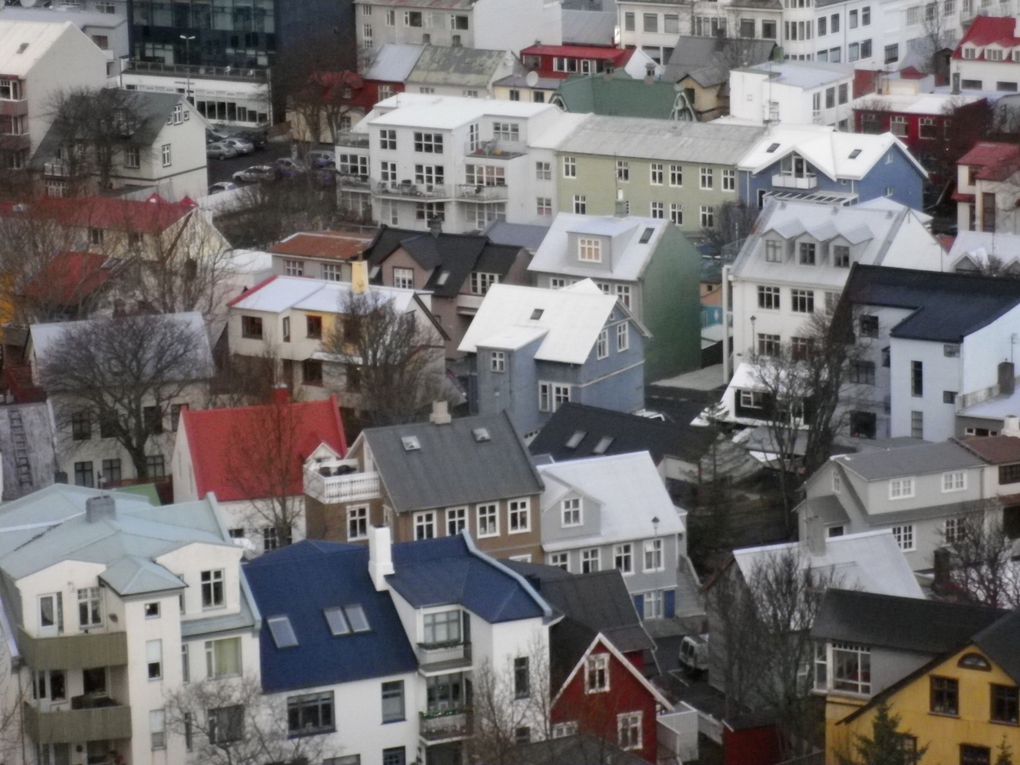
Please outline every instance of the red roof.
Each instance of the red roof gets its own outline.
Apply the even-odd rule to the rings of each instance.
[[[924,79],[927,75],[914,67],[910,66],[903,69],[899,72],[901,79],[916,80]]]
[[[626,63],[633,54],[633,49],[621,49],[609,47],[570,45],[535,45],[521,50],[521,57],[530,55],[539,56],[554,56],[575,59],[585,59],[608,60],[620,65]]]
[[[284,457],[289,461],[287,494],[291,496],[303,493],[302,463],[323,443],[342,456],[346,455],[347,445],[336,397],[314,402],[292,402],[284,395],[280,401],[265,405],[239,408],[182,411],[181,427],[186,433],[199,498],[213,491],[219,501],[234,501],[279,496],[273,485],[282,473],[272,474],[272,468],[278,465],[276,453],[281,447],[292,451]],[[266,432],[275,430],[279,437]]]
[[[952,54],[953,59],[963,59],[962,50],[968,44],[980,48],[992,44],[1008,47],[1020,45],[1020,39],[1015,36],[1017,22],[1015,18],[1010,16],[1004,17],[978,16],[974,20]],[[984,60],[983,51],[979,51],[977,58],[968,60]]]
[[[1020,158],[1020,147],[1010,143],[988,142],[978,142],[958,160],[958,164],[967,166],[988,167],[1014,161]]]
[[[170,202],[154,193],[145,201],[103,197],[71,198],[48,198],[20,204],[11,203],[0,205],[0,215],[6,216],[23,215],[56,221],[62,225],[128,231],[138,233],[157,233],[163,231],[197,207],[196,203],[187,198],[175,203]]]
[[[70,306],[89,296],[109,280],[111,276],[111,269],[104,267],[108,259],[105,255],[83,252],[66,252],[56,255],[24,288],[24,294],[31,298],[46,297],[61,305]]]
[[[341,260],[348,260],[359,257],[371,240],[370,238],[331,232],[317,232],[313,233],[301,232],[290,236],[273,246],[272,252],[280,254]]]

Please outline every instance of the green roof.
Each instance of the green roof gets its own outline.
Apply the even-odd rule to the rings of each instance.
[[[649,83],[644,80],[619,77],[592,76],[568,79],[561,84],[558,94],[567,112],[665,119],[670,118],[677,95],[673,83],[657,80]]]
[[[158,506],[162,504],[157,490],[155,484],[151,483],[126,486],[122,486],[117,489],[118,492],[137,495],[149,500],[150,504],[154,506]]]

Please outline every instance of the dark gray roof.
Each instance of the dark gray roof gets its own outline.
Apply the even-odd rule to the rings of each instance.
[[[502,245],[510,245],[526,249],[533,253],[538,249],[549,230],[549,226],[509,223],[505,221],[494,221],[484,232],[491,242]]]
[[[384,485],[397,511],[401,512],[458,505],[539,494],[543,489],[542,480],[532,464],[527,451],[505,413],[454,419],[450,424],[419,423],[366,429],[362,434],[371,451]],[[406,450],[403,439],[414,437],[421,448]],[[487,430],[488,440],[477,441],[474,431],[480,428]]]
[[[730,38],[722,39],[710,37],[680,36],[663,72],[663,79],[673,83],[688,75],[704,87],[728,83],[729,69],[738,66],[749,66],[769,61],[776,46],[773,41]],[[776,0],[763,0],[768,3]]]
[[[941,472],[983,466],[983,461],[973,453],[953,441],[936,443],[927,443],[880,450],[869,450],[853,454],[846,454],[833,458],[846,468],[867,480],[882,480],[894,477]]]
[[[867,305],[913,309],[912,313],[893,328],[891,334],[895,337],[939,342],[958,343],[967,335],[988,324],[1015,306],[1020,300],[1020,280],[958,273],[943,273],[854,264],[844,292],[844,306]]]
[[[955,650],[964,645],[977,633],[1001,619],[1005,611],[987,607],[835,589],[826,592],[811,632],[813,638],[836,640],[935,655]],[[1011,638],[1013,646],[1017,646],[1015,624]],[[1014,647],[1012,652],[1020,662],[1020,652]],[[998,639],[993,633],[990,643]]]
[[[1000,619],[975,636],[974,642],[990,659],[1007,673],[1015,682],[1020,683],[1020,617],[1020,608]]]

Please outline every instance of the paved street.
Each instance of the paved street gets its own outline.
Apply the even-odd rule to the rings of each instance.
[[[270,142],[262,150],[256,150],[253,154],[240,156],[227,160],[208,159],[208,181],[210,185],[216,182],[230,180],[233,173],[255,164],[272,164],[277,158],[290,156],[291,151],[289,142]]]

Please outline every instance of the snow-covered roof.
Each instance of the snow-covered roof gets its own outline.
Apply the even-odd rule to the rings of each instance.
[[[376,104],[372,112],[362,121],[369,124],[383,126],[452,129],[487,116],[526,119],[557,108],[550,104],[538,104],[529,102],[409,93],[399,93]]]
[[[484,298],[459,347],[460,352],[475,353],[479,346],[490,347],[491,343],[501,343],[498,347],[509,347],[509,343],[520,343],[530,336],[533,340],[543,336],[535,356],[536,360],[576,364],[584,363],[618,300],[613,296],[605,295],[589,278],[559,290],[503,284],[492,285]]]
[[[598,545],[618,541],[648,538],[657,533],[666,536],[684,533],[685,529],[682,513],[674,505],[648,451],[597,457],[540,465],[538,469],[545,483],[541,501],[543,511],[553,507],[557,508],[555,523],[559,523],[558,509],[561,499],[571,493],[579,493],[599,504],[600,526],[592,537],[560,539],[542,545],[546,551],[570,549],[583,545]]]
[[[854,110],[891,112],[909,114],[943,116],[956,108],[986,99],[983,94],[966,93],[954,94],[947,92],[929,92],[931,93],[901,94],[869,94],[858,98],[853,101]]]
[[[407,79],[422,53],[424,46],[415,44],[403,44],[387,43],[380,47],[374,54],[362,73],[362,77],[366,80],[372,80],[403,83]]]
[[[861,180],[891,150],[900,150],[921,174],[927,175],[926,171],[913,157],[902,142],[891,133],[865,134],[838,132],[830,126],[805,125],[793,126],[779,124],[773,127],[739,160],[739,169],[759,173],[787,155],[796,152],[831,179]]]
[[[771,61],[733,70],[735,72],[744,72],[766,76],[771,82],[809,90],[845,80],[851,81],[855,73],[852,65],[825,62],[788,60],[780,62]]]
[[[0,73],[6,76],[24,77],[59,39],[70,30],[75,34],[83,34],[76,26],[69,21],[38,22],[34,21],[8,21],[0,20]]]
[[[275,276],[231,302],[231,307],[242,310],[277,313],[289,310],[303,310],[337,314],[351,293],[352,285],[348,283],[298,277]],[[396,310],[403,312],[409,309],[416,294],[414,290],[372,285],[371,292],[392,301]]]
[[[951,270],[975,270],[988,266],[993,258],[998,260],[1001,266],[1006,266],[1016,261],[1020,255],[1020,235],[1007,233],[968,231],[961,230],[957,234],[949,253],[948,258]],[[966,259],[970,261],[969,268],[967,263],[960,263]]]

